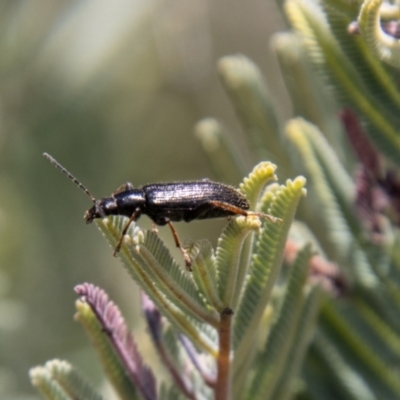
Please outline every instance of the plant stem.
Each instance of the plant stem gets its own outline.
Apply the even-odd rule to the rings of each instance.
[[[218,329],[219,339],[219,351],[217,359],[217,380],[215,388],[215,400],[230,400],[231,396],[231,362],[230,358],[231,342],[231,332],[233,311],[228,307],[221,311],[221,318]]]

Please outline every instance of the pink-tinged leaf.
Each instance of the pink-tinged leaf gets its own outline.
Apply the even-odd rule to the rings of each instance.
[[[352,110],[346,108],[339,114],[350,142],[359,160],[364,166],[369,174],[377,179],[381,176],[381,166],[379,154],[368,139],[366,133],[365,133],[357,116]]]
[[[385,196],[385,205],[386,207],[388,202],[389,206],[389,217],[396,226],[400,226],[400,180],[399,173],[393,169],[388,169],[385,175],[384,179],[378,182],[380,189],[384,192]]]
[[[388,198],[385,192],[379,187],[377,182],[374,177],[367,173],[363,165],[359,169],[355,175],[356,191],[356,197],[355,204],[358,215],[360,216],[364,226],[373,236],[374,242],[379,242],[382,231],[382,212],[388,205]]]
[[[400,25],[398,21],[387,21],[381,23],[382,28],[385,33],[397,39],[399,39],[400,37]]]
[[[190,381],[190,377],[179,368],[177,360],[173,360],[164,345],[162,337],[162,322],[161,315],[155,304],[152,301],[143,291],[142,294],[142,307],[149,329],[150,334],[161,361],[168,371],[173,379],[176,386],[186,397],[192,400],[196,400],[197,398],[192,385]]]
[[[382,214],[386,214],[395,225],[400,226],[400,180],[398,172],[391,168],[385,170],[379,154],[369,141],[366,134],[363,130],[356,114],[351,109],[344,109],[340,115],[341,119],[350,142],[361,164],[361,166],[355,175],[356,189],[356,199],[355,203],[356,209],[363,222],[366,229],[372,234],[372,238],[374,242],[379,243],[382,239],[381,235],[383,231],[382,224]]]
[[[109,299],[107,294],[101,289],[91,284],[85,283],[75,287],[75,291],[91,308],[97,317],[104,331],[109,337],[112,344],[122,363],[126,368],[126,372],[138,390],[146,400],[153,400],[157,399],[156,386],[155,378],[151,370],[145,365],[132,335],[128,330],[121,313],[117,306]]]
[[[393,38],[400,39],[400,25],[398,21],[381,21],[381,27],[384,32],[388,35],[392,36]],[[352,35],[358,35],[360,34],[360,30],[359,25],[357,21],[352,21],[348,26],[348,33]]]
[[[193,345],[188,338],[183,335],[179,335],[179,339],[181,343],[186,351],[193,365],[197,370],[202,377],[207,386],[211,387],[215,387],[216,381],[216,373],[212,371],[208,371],[203,364],[199,354],[196,349]]]
[[[349,284],[346,278],[337,265],[329,261],[317,254],[315,254],[310,258],[309,265],[309,272],[308,281],[312,284],[319,284],[329,293],[335,297],[345,296],[350,292]],[[291,264],[295,261],[299,250],[298,244],[292,240],[288,240],[285,245],[284,256],[286,263]]]
[[[142,308],[149,328],[150,334],[153,340],[156,344],[160,343],[162,339],[162,327],[161,314],[156,306],[148,296],[142,291],[141,294],[141,298]]]

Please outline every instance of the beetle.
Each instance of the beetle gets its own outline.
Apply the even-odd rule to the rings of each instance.
[[[94,219],[103,218],[109,215],[122,215],[129,218],[122,232],[121,237],[114,251],[114,257],[118,253],[122,245],[124,237],[131,223],[138,220],[142,213],[147,215],[155,225],[161,226],[166,225],[170,227],[175,243],[183,255],[186,266],[190,270],[191,261],[189,255],[182,247],[176,231],[172,223],[180,221],[190,222],[194,220],[228,217],[236,215],[248,216],[253,215],[267,219],[273,222],[281,222],[281,219],[264,213],[249,211],[250,207],[249,203],[245,196],[232,186],[205,179],[201,180],[164,183],[157,183],[149,184],[136,188],[129,182],[121,186],[110,196],[99,199],[95,199],[89,191],[69,172],[49,154],[43,153],[45,157],[65,174],[87,194],[94,204],[84,215],[85,223],[91,223]]]

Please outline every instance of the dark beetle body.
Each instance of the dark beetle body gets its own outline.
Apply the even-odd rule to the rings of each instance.
[[[196,219],[205,219],[218,218],[236,215],[253,215],[269,219],[274,222],[282,220],[264,213],[248,211],[250,206],[245,196],[231,186],[213,182],[207,179],[195,181],[149,184],[135,189],[131,183],[127,183],[115,191],[111,196],[98,200],[70,173],[50,155],[44,153],[45,157],[65,174],[87,194],[94,204],[84,215],[86,222],[90,223],[97,218],[103,218],[109,215],[122,215],[130,218],[123,229],[119,242],[115,248],[114,255],[118,253],[122,245],[124,237],[131,223],[139,218],[141,214],[148,215],[156,225],[169,225],[177,247],[181,250],[187,267],[190,271],[191,260],[186,251],[182,248],[177,234],[171,222],[182,221],[189,222]]]
[[[131,222],[137,220],[142,213],[148,216],[158,225],[168,224],[173,232],[178,247],[178,240],[177,235],[172,226],[171,221],[184,221],[189,222],[195,219],[207,219],[224,217],[234,215],[241,215],[248,216],[249,203],[245,197],[233,187],[206,179],[195,181],[149,184],[135,189],[132,184],[128,182],[120,187],[110,196],[98,200],[70,173],[49,154],[43,153],[45,157],[65,174],[87,194],[94,204],[84,215],[86,222],[90,223],[97,218],[103,218],[109,215],[123,215],[130,218],[123,231],[123,236],[126,232]],[[261,216],[266,216],[261,213],[254,213]],[[122,239],[116,249],[120,247]]]
[[[135,189],[128,183],[122,187],[110,197],[101,199],[86,213],[85,218],[87,222],[109,215],[124,215],[130,218],[136,211],[136,221],[142,213],[148,216],[158,225],[164,225],[171,221],[182,221],[189,222],[195,219],[204,219],[219,218],[238,214],[237,209],[243,210],[244,215],[250,206],[246,198],[234,188],[227,185],[206,180],[196,181],[151,184]]]

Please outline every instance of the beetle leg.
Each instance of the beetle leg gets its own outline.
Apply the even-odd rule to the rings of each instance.
[[[255,215],[261,218],[267,219],[275,224],[276,222],[283,223],[282,219],[275,217],[271,215],[259,212],[247,211],[239,207],[235,206],[231,204],[213,200],[210,200],[198,207],[198,209],[194,210],[191,215],[191,219],[190,220],[194,219],[199,218],[202,213],[208,210],[210,206],[212,206],[221,210],[224,210],[232,213],[232,215],[242,215],[246,217],[250,215]]]
[[[141,209],[139,208],[137,208],[133,213],[126,224],[123,230],[119,241],[117,245],[114,250],[114,258],[120,250],[120,249],[122,245],[123,239],[129,227],[132,222],[137,220],[141,213]]]
[[[207,202],[208,205],[212,205],[214,207],[227,211],[232,212],[233,215],[242,215],[247,217],[247,216],[251,213],[239,207],[232,205],[231,204],[212,200]]]
[[[278,222],[283,224],[283,220],[280,218],[272,216],[272,215],[260,212],[247,211],[233,205],[217,201],[212,201],[208,202],[214,206],[227,211],[231,211],[233,214],[238,215],[248,216],[253,215],[266,219],[274,223]]]
[[[186,251],[182,247],[177,233],[173,225],[170,220],[167,220],[167,223],[170,228],[177,248],[179,248],[184,258],[186,267],[187,267],[188,271],[192,271],[191,265],[192,263],[192,261]]]
[[[115,195],[125,191],[131,190],[135,189],[134,188],[132,184],[133,183],[127,182],[126,183],[117,188],[113,193],[113,195]]]
[[[245,210],[239,207],[234,206],[230,204],[218,201],[211,200],[205,201],[200,205],[191,211],[189,215],[186,215],[185,222],[190,222],[196,219],[199,219],[212,208],[223,210],[229,212],[233,215],[242,215],[247,216],[249,213]]]
[[[273,216],[269,214],[258,212],[248,212],[248,215],[255,215],[261,218],[267,219],[268,220],[273,223],[276,223],[283,224],[283,220],[281,218]]]

